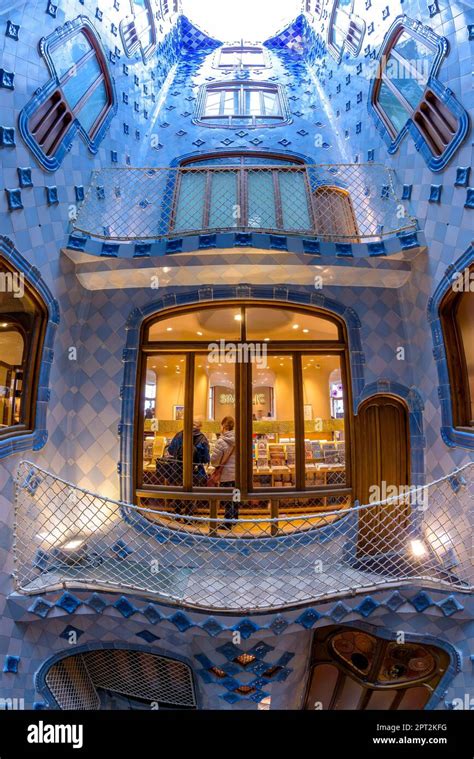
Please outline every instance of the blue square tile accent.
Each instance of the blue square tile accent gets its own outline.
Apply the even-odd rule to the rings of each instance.
[[[57,12],[57,5],[55,5],[50,1],[49,1],[46,9],[46,13],[48,13],[51,17],[56,18]]]
[[[183,242],[182,238],[176,238],[178,239],[171,240],[166,243],[166,252],[168,253],[177,252],[181,252],[182,248]]]
[[[411,199],[412,191],[412,187],[414,187],[410,184],[408,185],[403,185],[402,196],[402,200],[409,200]]]
[[[302,625],[306,629],[311,629],[321,616],[315,609],[309,608],[304,611],[295,621],[297,625],[298,624]]]
[[[380,606],[380,603],[375,601],[372,597],[366,596],[361,603],[356,606],[354,610],[360,613],[363,617],[367,617]]]
[[[9,673],[18,674],[18,668],[20,660],[20,656],[10,655],[6,655],[4,660],[3,673]]]
[[[217,636],[224,629],[221,624],[211,617],[202,625],[203,629],[212,637]]]
[[[199,249],[213,248],[217,247],[217,239],[216,235],[199,235]]]
[[[15,89],[14,88],[14,73],[9,72],[2,68],[0,68],[0,87],[11,90]]]
[[[46,186],[45,189],[47,204],[50,205],[54,205],[59,203],[58,191],[56,186]]]
[[[71,625],[67,625],[64,629],[59,635],[59,637],[68,641],[69,642],[75,639],[70,637],[72,632],[75,637],[76,642],[84,633],[84,631]]]
[[[305,253],[309,253],[319,255],[320,253],[320,245],[319,241],[303,239],[303,248]]]
[[[385,606],[392,611],[397,611],[399,607],[405,603],[405,599],[398,591],[394,591],[385,602]]]
[[[376,242],[369,242],[367,246],[370,256],[375,256],[386,255],[385,245],[383,241]]]
[[[252,620],[248,619],[243,619],[236,625],[230,629],[240,632],[243,639],[248,639],[254,633],[259,630],[259,626],[255,624]]]
[[[466,200],[464,206],[466,208],[473,209],[474,207],[474,187],[470,187],[467,189]]]
[[[336,256],[349,256],[347,257],[353,256],[352,245],[349,243],[336,243],[335,246],[336,252]]]
[[[439,203],[441,199],[442,187],[442,185],[431,185],[430,187],[429,202],[434,203]]]
[[[177,627],[180,632],[184,632],[193,626],[193,624],[187,616],[187,615],[182,612],[176,612],[169,620]]]
[[[7,22],[6,29],[6,33],[5,31],[6,36],[14,40],[18,41],[19,37],[19,32],[20,26],[15,24],[8,20]]]
[[[121,596],[116,602],[114,606],[122,615],[124,617],[128,619],[130,617],[138,611],[128,600],[125,596]]]
[[[116,558],[125,559],[132,553],[133,553],[133,549],[127,546],[125,542],[120,539],[113,545],[111,549]]]
[[[146,617],[151,624],[157,624],[162,618],[156,607],[149,603],[143,611],[144,616]]]
[[[21,188],[32,187],[33,185],[31,173],[31,168],[22,168],[18,167],[17,170],[19,180],[19,184]]]
[[[370,149],[369,151],[368,149],[367,158],[368,162],[370,162],[374,161],[375,155],[375,151],[374,149]]]
[[[451,595],[445,599],[441,602],[436,605],[443,611],[444,616],[450,616],[456,612],[464,610],[464,606],[457,600],[455,596]]]
[[[471,167],[458,167],[456,171],[456,178],[454,182],[455,186],[466,187],[468,186],[469,182]]]
[[[234,236],[234,246],[240,246],[244,247],[252,245],[252,233],[236,233]]]
[[[134,247],[134,256],[138,257],[151,256],[151,244],[147,243],[136,243]]]
[[[93,593],[92,595],[85,603],[97,613],[101,614],[108,604],[104,600],[99,594]]]
[[[22,199],[21,194],[21,189],[4,189],[7,197],[8,208],[10,211],[22,209],[23,207]]]
[[[69,613],[74,613],[81,604],[81,602],[72,594],[66,591],[55,604],[57,607],[61,608]]]
[[[11,127],[0,126],[0,147],[15,147],[16,144],[15,139],[15,128]]]
[[[29,608],[28,611],[42,618],[46,618],[50,611],[53,606],[50,602],[42,598],[38,598]]]
[[[155,635],[151,632],[147,630],[143,630],[135,634],[141,638],[148,643],[152,643],[160,639],[159,637]]]
[[[408,600],[414,607],[418,612],[422,612],[434,604],[428,593],[421,591],[413,597]]]
[[[468,38],[470,41],[474,40],[474,24],[471,24],[467,26],[468,32]]]
[[[341,602],[337,604],[333,608],[328,616],[336,622],[340,621],[351,612],[351,609],[343,603]]]
[[[217,648],[217,652],[222,654],[228,661],[232,660],[242,653],[240,649],[231,642],[228,642],[223,645]]]
[[[80,185],[76,186],[75,187],[75,197],[77,202],[81,202],[84,200],[85,194],[84,187]]]
[[[283,250],[288,250],[288,244],[287,237],[281,236],[270,235],[270,247],[274,249]]]

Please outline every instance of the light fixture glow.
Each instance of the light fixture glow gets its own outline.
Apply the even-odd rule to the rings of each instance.
[[[426,555],[427,551],[426,545],[419,539],[415,539],[410,541],[410,548],[412,555],[416,558],[420,558]]]

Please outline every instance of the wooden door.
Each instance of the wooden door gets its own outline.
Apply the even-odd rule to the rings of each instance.
[[[362,506],[379,500],[373,490],[373,486],[379,486],[382,500],[385,496],[383,491],[393,486],[400,488],[406,487],[410,481],[410,450],[408,410],[406,404],[400,399],[387,395],[378,395],[370,398],[362,403],[355,421],[355,450],[356,454],[355,489],[356,497]],[[360,512],[358,550],[365,554],[386,553],[399,548],[407,527],[410,509],[409,503],[378,506]]]

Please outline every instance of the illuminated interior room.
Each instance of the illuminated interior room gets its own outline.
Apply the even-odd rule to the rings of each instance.
[[[0,152],[2,167],[0,262],[0,672],[3,699],[23,699],[24,709],[79,710],[219,710],[442,711],[458,709],[473,682],[474,300],[472,133],[472,57],[474,10],[466,0],[244,0],[233,6],[218,0],[17,1],[0,10]]]

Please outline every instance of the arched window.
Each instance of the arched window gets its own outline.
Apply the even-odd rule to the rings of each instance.
[[[37,387],[47,315],[46,307],[25,280],[24,276],[0,257],[0,441],[33,431],[35,424],[35,418]]]
[[[438,171],[444,167],[468,132],[469,122],[467,113],[456,99],[453,93],[438,81],[438,70],[448,51],[446,40],[436,34],[428,27],[420,28],[419,23],[404,17],[396,20],[387,34],[379,52],[379,61],[375,78],[372,83],[369,98],[373,113],[391,153],[396,150],[403,136],[409,131],[416,141],[417,146],[431,170]]]
[[[452,281],[451,286],[441,302],[439,310],[447,359],[449,376],[453,426],[474,434],[474,264],[463,272],[457,274]]]
[[[271,68],[271,64],[268,52],[264,47],[257,45],[237,43],[236,44],[223,46],[216,51],[214,59],[214,68],[236,69],[263,68]]]
[[[19,124],[21,134],[42,166],[51,171],[57,170],[62,161],[76,132],[79,131],[91,151],[96,152],[99,143],[116,109],[116,101],[112,79],[109,74],[104,52],[91,23],[83,17],[79,17],[62,30],[57,30],[42,42],[42,51],[52,76],[49,82],[38,91],[20,113]]]
[[[315,632],[310,675],[304,709],[310,710],[316,709],[335,710],[420,710],[425,708],[441,679],[447,672],[451,660],[447,652],[435,645],[409,641],[399,643],[353,627],[330,626]]]
[[[287,157],[252,154],[230,154],[222,156],[211,156],[186,163],[180,169],[175,191],[174,210],[171,221],[172,232],[181,234],[192,233],[198,230],[243,230],[292,231],[312,233],[313,227],[312,211],[308,177],[305,166]]]
[[[196,122],[208,126],[230,127],[243,126],[248,127],[279,126],[289,122],[290,118],[288,104],[282,87],[268,82],[244,81],[240,80],[204,85],[201,88],[198,99],[196,113]]]
[[[311,508],[349,504],[350,498],[350,457],[346,457],[350,427],[348,392],[345,331],[342,323],[330,314],[312,309],[297,309],[280,304],[244,302],[224,305],[209,304],[148,319],[143,328],[139,378],[140,396],[137,424],[136,479],[138,501],[150,506],[158,493],[168,492],[166,506],[174,510],[182,506],[172,491],[200,493],[205,500],[207,475],[212,471],[213,451],[221,446],[220,438],[233,440],[235,455],[223,478],[221,488],[237,487],[244,500],[251,493],[312,493]],[[332,404],[330,378],[338,377],[338,406]],[[228,430],[221,428],[221,420],[232,418]]]
[[[341,61],[343,53],[345,49],[354,57],[358,56],[360,52],[365,32],[366,26],[364,20],[358,16],[354,14],[354,0],[333,0],[332,8],[329,19],[327,35],[329,52],[338,63]],[[316,7],[315,12],[319,9]]]
[[[359,242],[359,232],[355,214],[350,195],[348,191],[338,187],[325,185],[317,188],[313,193],[313,204],[316,235],[321,236],[336,237],[346,239],[351,242]]]
[[[134,15],[124,18],[120,23],[120,31],[125,52],[128,57],[132,57],[140,50],[144,62],[148,60],[156,49],[157,40],[153,7],[151,0],[130,0],[132,13]]]

